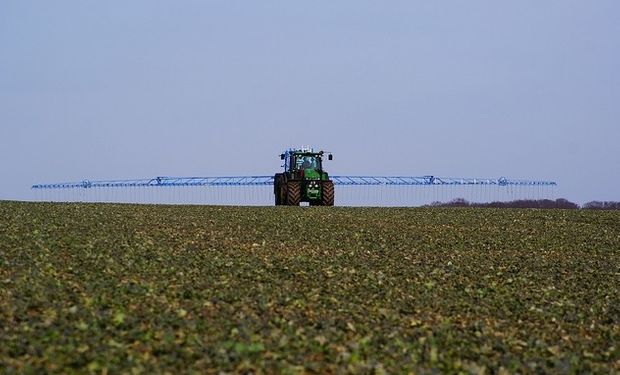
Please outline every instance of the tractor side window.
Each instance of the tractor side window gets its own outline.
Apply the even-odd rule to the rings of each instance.
[[[292,156],[290,156],[288,162],[288,170],[291,171],[296,170],[297,168],[296,162],[296,158]]]

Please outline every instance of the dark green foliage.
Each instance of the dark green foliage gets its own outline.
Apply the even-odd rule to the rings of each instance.
[[[408,209],[317,208],[275,207],[271,208],[20,203],[0,201],[0,368],[4,373],[75,372],[112,373],[127,372],[253,372],[456,373],[607,373],[620,371],[620,213],[611,211],[460,209],[436,208]]]
[[[592,201],[583,205],[584,210],[585,209],[606,210],[620,210],[620,202],[614,201]]]
[[[462,198],[457,198],[447,202],[442,202],[436,201],[424,207],[460,207],[483,208],[527,208],[550,209],[579,209],[580,205],[563,198],[559,198],[555,200],[545,199],[534,200],[530,199],[507,201],[497,201],[485,203],[481,202],[470,202]]]

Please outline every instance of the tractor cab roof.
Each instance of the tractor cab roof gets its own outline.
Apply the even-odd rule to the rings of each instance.
[[[322,151],[318,152],[313,152],[315,151],[311,148],[307,147],[303,147],[299,149],[294,149],[292,148],[285,151],[285,153],[293,154],[298,155],[321,155],[325,152]]]
[[[303,147],[299,149],[290,148],[280,155],[281,160],[285,160],[296,159],[299,157],[314,157],[320,160],[325,153],[324,151],[315,152],[312,148]],[[331,153],[327,159],[332,160]]]
[[[323,152],[316,152],[298,151],[294,151],[290,153],[294,155],[311,156],[319,156],[323,155]]]

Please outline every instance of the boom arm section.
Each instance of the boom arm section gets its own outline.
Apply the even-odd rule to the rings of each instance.
[[[102,180],[98,181],[84,180],[77,182],[38,184],[33,185],[31,189],[62,189],[85,188],[149,187],[184,186],[262,186],[274,184],[274,176],[239,176],[217,177],[160,177],[148,179],[120,180]],[[409,176],[330,176],[333,181],[334,185],[359,186],[380,185],[418,186],[425,185],[485,185],[508,186],[554,186],[558,184],[553,181],[544,181],[501,178],[496,179],[484,178],[449,178],[430,176],[413,177]]]

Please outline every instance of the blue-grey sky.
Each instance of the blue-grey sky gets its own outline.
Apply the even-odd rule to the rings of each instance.
[[[328,169],[332,174],[383,174],[550,179],[558,181],[560,194],[574,201],[620,200],[620,2],[616,0],[420,1],[18,1],[0,1],[0,199],[25,199],[31,197],[29,188],[32,183],[93,179],[153,177],[159,175],[224,175],[271,174],[279,169],[278,154],[287,146],[312,145],[335,153]]]

